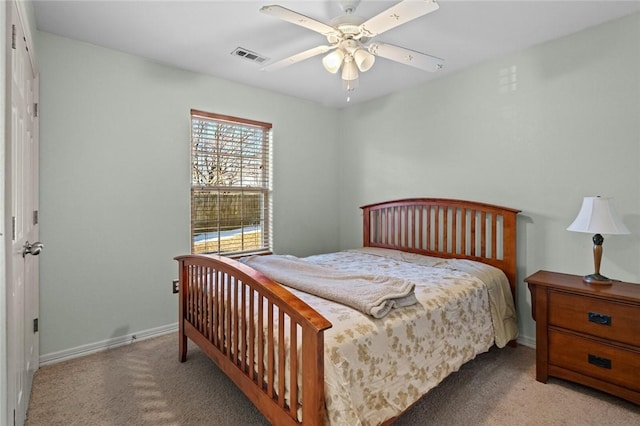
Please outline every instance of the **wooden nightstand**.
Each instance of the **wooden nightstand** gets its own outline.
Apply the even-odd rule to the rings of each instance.
[[[543,271],[539,271],[525,279],[532,295],[532,314],[536,324],[536,379],[545,384],[549,376],[565,379],[604,391],[640,405],[640,285],[620,282],[607,286],[586,285],[579,276]]]

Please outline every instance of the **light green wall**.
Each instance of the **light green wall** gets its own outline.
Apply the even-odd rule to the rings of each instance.
[[[338,249],[337,182],[335,172],[337,111],[304,101],[153,63],[145,59],[39,32],[39,57],[41,76],[41,237],[46,247],[46,256],[41,256],[41,354],[49,354],[177,322],[177,297],[170,293],[171,280],[177,277],[177,264],[172,257],[189,252],[189,196],[190,178],[189,112],[191,108],[274,123],[274,250],[301,255]]]
[[[435,196],[476,200],[521,209],[518,225],[519,312],[521,334],[530,341],[535,338],[535,326],[530,314],[530,296],[522,279],[540,269],[579,274],[593,273],[591,235],[569,232],[566,228],[576,216],[584,196],[614,196],[616,208],[633,235],[605,236],[602,273],[618,279],[640,282],[640,86],[640,13],[631,16],[461,71],[408,91],[347,109],[341,115],[340,127],[343,131],[340,172],[340,247],[345,248],[360,245],[360,216],[357,206],[382,200],[412,196]]]
[[[361,245],[361,204],[409,196],[437,196],[477,200],[521,209],[518,244],[520,329],[524,339],[532,342],[535,335],[528,292],[521,280],[539,268],[581,274],[593,271],[590,236],[564,230],[578,212],[583,195],[611,195],[633,235],[606,237],[602,273],[620,279],[640,282],[640,29],[639,14],[442,77],[414,89],[339,111],[211,77],[166,67],[142,59],[39,32],[38,54],[41,73],[41,236],[48,250],[41,260],[41,354],[47,354],[176,322],[176,298],[169,293],[169,282],[177,274],[173,256],[189,251],[188,110],[194,108],[274,123],[275,251],[305,255]]]

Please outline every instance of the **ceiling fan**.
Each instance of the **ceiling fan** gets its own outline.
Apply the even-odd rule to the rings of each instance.
[[[263,68],[266,72],[276,70],[330,51],[322,60],[323,65],[328,72],[335,74],[342,68],[341,76],[344,88],[348,91],[354,90],[358,85],[358,73],[370,70],[377,56],[428,71],[436,71],[442,68],[444,60],[439,58],[405,48],[381,42],[370,42],[372,38],[384,32],[434,11],[440,8],[435,0],[403,0],[368,20],[358,17],[353,14],[361,0],[342,0],[340,5],[345,14],[334,19],[328,24],[319,21],[278,5],[268,5],[261,8],[261,12],[320,33],[326,37],[329,45],[322,45],[309,49],[273,63]]]

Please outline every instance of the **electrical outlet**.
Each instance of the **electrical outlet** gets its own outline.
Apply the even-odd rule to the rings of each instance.
[[[180,280],[176,279],[172,281],[172,293],[179,293],[179,281]]]

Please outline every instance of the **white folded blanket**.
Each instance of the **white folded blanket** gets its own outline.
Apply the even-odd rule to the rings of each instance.
[[[407,280],[384,276],[368,275],[338,271],[311,263],[290,255],[268,255],[264,256],[251,256],[239,260],[257,270],[276,282],[329,300],[344,304],[376,318],[382,318],[394,308],[412,305],[418,302],[414,293],[415,285]]]

